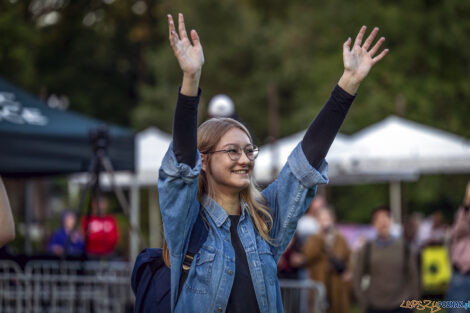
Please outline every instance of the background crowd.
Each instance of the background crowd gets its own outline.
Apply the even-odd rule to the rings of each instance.
[[[470,275],[470,182],[468,182],[462,203],[456,212],[454,220],[447,223],[439,210],[426,217],[416,213],[406,216],[403,224],[393,220],[388,206],[377,206],[371,214],[370,226],[373,232],[365,231],[360,235],[350,239],[337,222],[334,210],[322,195],[317,195],[310,205],[306,214],[299,222],[296,235],[278,264],[279,278],[296,279],[309,278],[324,284],[327,292],[328,312],[351,312],[352,303],[357,302],[358,306],[368,312],[408,312],[407,308],[402,307],[403,301],[425,299],[457,301],[470,301],[469,287]]]

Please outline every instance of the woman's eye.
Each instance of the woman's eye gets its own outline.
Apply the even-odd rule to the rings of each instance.
[[[237,153],[237,150],[235,149],[229,149],[228,152],[231,153]]]

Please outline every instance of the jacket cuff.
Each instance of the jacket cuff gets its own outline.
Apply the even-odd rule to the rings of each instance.
[[[196,151],[196,159],[195,166],[192,168],[188,165],[184,163],[179,163],[177,160],[173,150],[173,141],[172,141],[162,161],[162,164],[160,170],[164,172],[167,176],[174,177],[178,177],[182,178],[185,182],[189,183],[198,178],[201,170],[201,157],[199,151]]]
[[[315,168],[309,163],[301,147],[301,143],[299,143],[290,155],[287,162],[292,172],[297,179],[301,182],[304,187],[311,189],[316,185],[328,183],[328,164],[324,158],[317,169]]]

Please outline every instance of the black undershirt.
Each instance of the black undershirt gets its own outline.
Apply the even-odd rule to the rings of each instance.
[[[231,223],[230,229],[231,237],[231,242],[235,252],[235,275],[231,291],[226,310],[227,313],[255,313],[260,312],[259,309],[252,281],[246,254],[238,235],[237,228],[238,222],[239,224],[240,215],[229,215]]]

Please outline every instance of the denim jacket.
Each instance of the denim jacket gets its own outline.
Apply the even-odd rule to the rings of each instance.
[[[201,159],[198,151],[194,168],[177,162],[171,143],[159,171],[158,189],[165,236],[170,253],[171,267],[171,286],[172,312],[224,312],[230,295],[235,273],[235,254],[230,240],[230,220],[225,210],[209,197],[205,195],[200,204],[197,199],[198,178],[201,168]],[[315,194],[317,184],[324,184],[328,182],[327,173],[327,162],[323,161],[318,170],[312,167],[306,158],[299,143],[290,155],[286,164],[281,171],[277,179],[262,192],[273,217],[273,226],[270,232],[271,243],[266,242],[258,233],[246,209],[246,203],[241,203],[242,211],[237,229],[240,240],[245,250],[256,296],[261,313],[276,312],[283,312],[281,294],[277,274],[277,262],[293,236],[299,219],[304,213]],[[188,246],[191,231],[202,206],[209,230],[207,239],[193,260],[186,280],[178,296],[178,289],[183,259]]]

